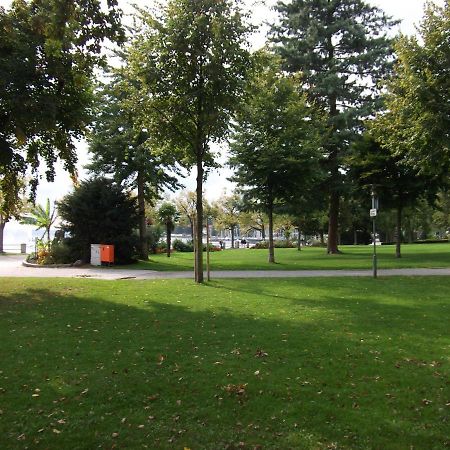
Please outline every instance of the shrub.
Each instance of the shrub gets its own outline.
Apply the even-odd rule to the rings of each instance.
[[[152,225],[147,228],[147,240],[149,248],[152,253],[157,253],[157,247],[163,233],[162,227],[158,224],[156,225]]]
[[[70,235],[66,242],[72,252],[74,259],[79,259],[90,262],[90,244],[109,244],[115,246],[115,264],[128,263],[134,260],[137,250],[137,239],[133,232],[138,226],[138,218],[136,200],[127,193],[122,190],[121,186],[106,178],[94,178],[83,182],[71,193],[65,196],[58,204],[59,213],[63,221],[62,229]]]
[[[173,241],[173,249],[179,252],[193,252],[194,250],[192,241],[184,242],[178,239],[177,239]]]
[[[50,251],[49,258],[52,264],[69,264],[74,262],[75,260],[73,253],[71,249],[67,244],[68,243],[64,242],[54,242],[51,247]]]
[[[274,241],[274,248],[295,248],[296,246],[294,242],[290,241],[281,240],[278,240]],[[252,248],[259,249],[268,249],[269,243],[268,241],[263,241],[256,243],[254,247]]]

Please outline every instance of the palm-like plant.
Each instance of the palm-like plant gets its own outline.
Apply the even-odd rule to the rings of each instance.
[[[25,215],[21,217],[21,223],[26,224],[35,225],[37,230],[44,230],[44,232],[41,239],[43,239],[46,234],[47,236],[47,241],[50,242],[50,231],[51,227],[55,222],[57,218],[56,208],[51,209],[50,205],[50,201],[48,198],[45,207],[41,205],[37,204],[31,206]]]
[[[165,202],[159,207],[158,212],[158,218],[161,223],[165,225],[166,229],[167,247],[167,257],[170,257],[171,253],[171,234],[174,229],[176,223],[178,219],[179,215],[175,205],[169,202]]]

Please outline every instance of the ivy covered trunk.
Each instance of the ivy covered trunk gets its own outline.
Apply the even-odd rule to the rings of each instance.
[[[328,237],[327,250],[328,254],[335,254],[339,253],[338,244],[338,225],[339,209],[339,205],[340,201],[339,194],[336,190],[333,190],[330,195],[329,220]]]
[[[148,255],[147,232],[147,227],[145,209],[144,184],[144,179],[143,175],[141,171],[138,172],[137,180],[138,196],[137,194],[138,202],[139,226],[139,239],[140,243],[139,248],[139,255],[142,260],[148,260]]]
[[[268,207],[269,234],[269,244],[268,248],[269,252],[268,261],[270,263],[275,263],[274,247],[273,230],[273,203],[271,200]]]
[[[203,247],[202,245],[203,237],[203,172],[204,172],[202,160],[200,156],[197,157],[197,176],[196,199],[196,237],[194,245],[195,245],[195,280],[198,284],[203,282]]]
[[[396,258],[401,258],[401,250],[402,230],[402,209],[403,209],[401,204],[400,203],[397,207],[396,228]]]
[[[3,253],[4,251],[4,229],[6,224],[7,223],[2,220],[0,220],[0,253]]]

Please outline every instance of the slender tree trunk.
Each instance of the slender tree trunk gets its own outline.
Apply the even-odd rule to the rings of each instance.
[[[402,207],[401,202],[397,207],[396,228],[396,258],[401,258],[401,251],[402,219]]]
[[[266,238],[265,228],[264,224],[261,229],[261,234],[262,240],[264,240],[265,242]]]
[[[196,247],[196,218],[194,217],[192,240],[193,245],[194,257],[194,279],[196,279],[197,269]]]
[[[339,212],[339,208],[340,200],[339,193],[333,189],[330,196],[329,222],[328,234],[327,253],[330,254],[336,254],[340,253],[338,247],[338,230]]]
[[[358,230],[354,229],[354,245],[358,245],[358,238],[357,231]]]
[[[196,252],[195,259],[196,257],[196,266],[195,281],[198,283],[202,283],[204,278],[203,275],[203,249],[202,245],[203,233],[203,203],[202,199],[203,193],[202,191],[203,187],[203,172],[204,172],[201,154],[201,150],[197,149],[197,176],[196,199],[196,240],[195,244]]]
[[[268,248],[269,252],[268,261],[270,263],[275,263],[274,247],[273,224],[273,204],[271,200],[268,207],[269,230],[269,244]]]
[[[166,224],[166,243],[167,247],[166,249],[167,257],[170,257],[171,255],[171,236],[172,224],[168,224],[170,223]]]
[[[324,243],[324,230],[320,230],[319,234],[320,236],[320,242],[323,247]]]
[[[137,181],[137,190],[139,222],[139,240],[140,244],[139,253],[139,257],[143,260],[148,260],[149,253],[147,241],[147,227],[145,209],[145,201],[144,182],[144,178],[142,172],[138,170]]]
[[[297,250],[300,251],[301,251],[301,231],[299,227],[298,230]]]
[[[1,220],[0,221],[0,253],[3,253],[4,251],[4,231],[6,223],[5,221]]]
[[[231,248],[234,249],[235,247],[234,230],[234,226],[232,226],[230,227],[231,235]]]

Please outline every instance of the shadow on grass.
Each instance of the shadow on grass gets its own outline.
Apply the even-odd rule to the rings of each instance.
[[[446,304],[432,298],[420,305],[418,296],[395,301],[401,286],[386,284],[381,295],[369,291],[373,284],[364,282],[357,288],[345,280],[333,293],[320,281],[285,280],[263,283],[229,280],[194,287],[187,282],[170,282],[171,291],[157,288],[167,282],[150,283],[128,282],[107,283],[84,281],[76,283],[59,283],[58,293],[50,289],[28,289],[9,295],[0,295],[1,370],[0,375],[1,422],[4,431],[0,436],[1,448],[74,448],[81,439],[82,448],[104,447],[195,448],[287,448],[441,448],[446,444],[445,384],[443,344]],[[425,285],[417,281],[410,292]]]

